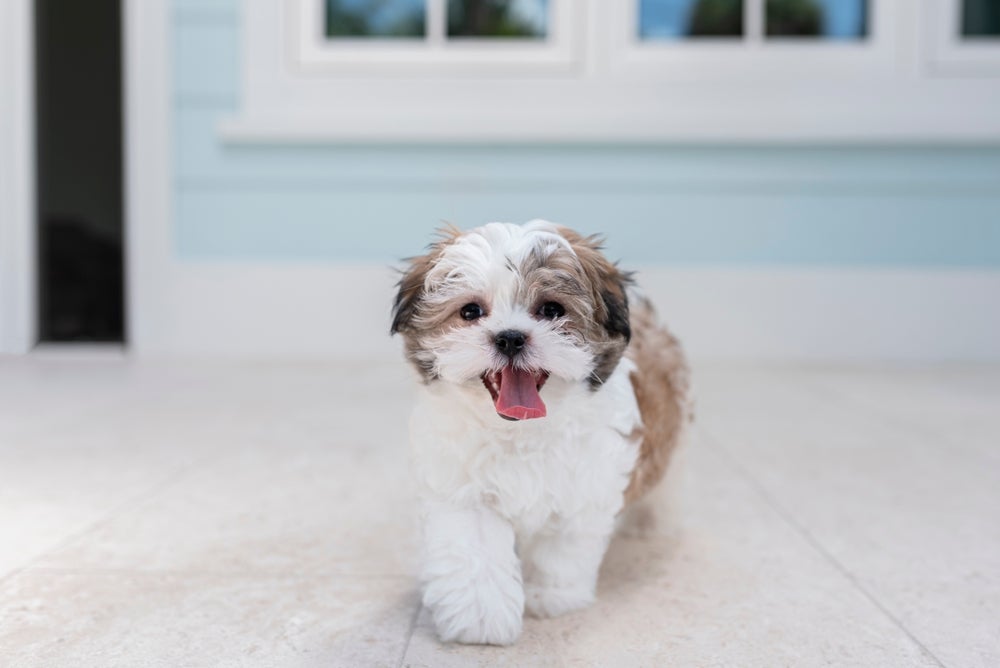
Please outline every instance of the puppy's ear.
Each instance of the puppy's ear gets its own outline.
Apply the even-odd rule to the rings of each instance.
[[[427,274],[435,265],[445,247],[452,243],[461,233],[457,228],[449,225],[437,231],[438,239],[429,246],[426,254],[406,259],[408,265],[402,272],[402,276],[397,285],[398,290],[393,303],[391,334],[404,333],[412,329],[419,307],[420,302],[424,294]]]
[[[559,228],[560,234],[570,242],[594,291],[595,314],[610,338],[622,337],[627,344],[630,340],[631,335],[627,289],[633,282],[632,274],[619,269],[616,264],[609,261],[603,253],[602,239],[596,235],[585,237],[567,228]]]
[[[390,333],[394,335],[400,332],[404,332],[411,326],[419,300],[423,292],[425,276],[431,265],[426,255],[407,259],[408,265],[397,285],[398,290],[394,300]]]
[[[616,266],[614,274],[609,274],[605,280],[605,287],[601,295],[607,311],[607,315],[604,325],[609,334],[622,336],[628,343],[631,338],[631,333],[627,292],[627,286],[632,280],[629,273],[618,271]]]

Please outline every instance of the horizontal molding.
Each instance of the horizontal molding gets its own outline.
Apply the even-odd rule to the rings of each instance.
[[[184,105],[175,110],[175,172],[181,183],[197,187],[200,183],[265,184],[306,184],[322,187],[336,181],[397,183],[404,180],[447,181],[465,184],[518,182],[523,183],[705,183],[842,184],[854,188],[904,188],[917,183],[916,191],[931,187],[945,189],[989,188],[1000,182],[1000,148],[868,146],[698,146],[552,145],[538,144],[516,146],[372,145],[230,146],[221,142],[216,132],[220,107],[200,108]],[[185,93],[182,100],[229,103],[228,93]]]
[[[648,268],[639,272],[639,282],[694,358],[808,361],[1000,361],[1000,271],[848,269],[678,269]],[[134,341],[133,349],[139,355],[195,355],[298,358],[351,356],[355,358],[399,355],[399,341],[388,337],[389,311],[396,275],[387,267],[375,265],[344,265],[177,262],[164,280],[168,299],[155,310],[161,327],[146,330],[152,338]]]

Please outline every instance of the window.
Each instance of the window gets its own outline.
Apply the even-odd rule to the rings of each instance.
[[[298,27],[292,39],[297,52],[296,65],[305,71],[331,74],[381,71],[393,76],[402,73],[437,76],[527,72],[539,73],[568,72],[576,61],[577,27],[582,17],[572,9],[580,4],[580,0],[288,0],[299,16],[292,21]]]
[[[963,0],[961,9],[962,17],[961,34],[964,39],[987,38],[1000,38],[1000,3],[995,0]]]
[[[644,40],[663,39],[739,37],[744,34],[744,0],[640,0],[638,27],[639,38]]]
[[[961,77],[1000,74],[994,0],[289,0],[245,0],[244,107],[241,116],[222,122],[223,136],[233,140],[369,142],[587,142],[833,140],[862,141],[1000,138],[1000,89]]]
[[[953,77],[976,77],[1000,75],[1000,0],[924,0],[923,8],[928,19],[925,23],[925,40],[928,47],[928,67],[933,74]]]
[[[517,39],[543,39],[547,36],[549,0],[449,0],[447,6],[447,38],[452,39],[458,38]]]
[[[612,60],[626,77],[629,71],[656,79],[713,80],[795,78],[806,74],[853,79],[892,76],[896,67],[895,50],[900,30],[899,8],[912,0],[623,0],[620,5],[624,24]]]
[[[868,35],[868,0],[766,0],[765,27],[767,38],[819,38],[831,40],[852,40],[865,39]]]
[[[387,2],[376,0],[326,0],[325,5],[324,28],[325,36],[330,39],[351,38],[409,38],[424,37],[426,33],[426,13],[425,0],[394,0]]]
[[[709,38],[741,38],[750,35],[745,26],[764,26],[764,34],[769,38],[817,38],[837,40],[849,40],[864,39],[868,34],[868,0],[766,0],[763,4],[758,0],[640,0],[638,15],[639,38],[643,40]]]

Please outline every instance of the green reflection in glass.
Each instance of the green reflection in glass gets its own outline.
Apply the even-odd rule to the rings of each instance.
[[[995,38],[1000,37],[1000,0],[963,0],[962,7],[962,36],[976,38]]]
[[[739,37],[743,35],[743,0],[640,0],[638,33],[642,40],[665,40],[695,37]]]
[[[549,0],[449,0],[447,5],[448,17],[448,37],[545,39],[548,28],[548,10]]]
[[[765,32],[768,37],[813,37],[829,40],[857,40],[866,38],[868,34],[868,0],[766,0]]]
[[[386,38],[408,38],[425,36],[425,0],[325,0],[325,33],[328,38],[361,38],[365,37]]]

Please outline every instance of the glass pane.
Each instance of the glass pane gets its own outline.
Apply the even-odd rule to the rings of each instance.
[[[855,40],[867,38],[868,32],[868,0],[766,0],[766,36],[771,37],[816,37],[829,40]]]
[[[1000,37],[1000,0],[963,0],[962,7],[962,37]]]
[[[743,35],[743,0],[639,0],[639,38],[645,40],[674,39],[694,37],[739,37]]]
[[[420,37],[425,36],[425,0],[326,0],[325,33],[329,38],[350,37],[377,37],[381,38]]]
[[[541,39],[546,38],[548,23],[548,10],[549,0],[448,0],[448,37],[526,38]]]

